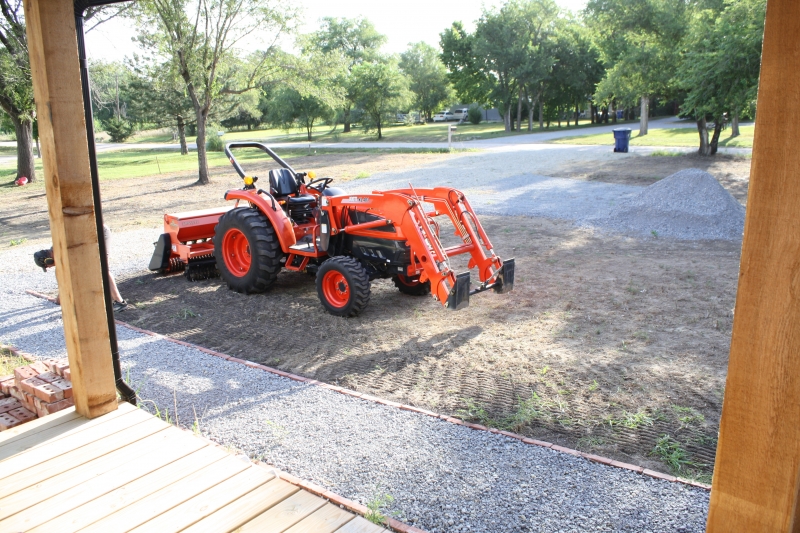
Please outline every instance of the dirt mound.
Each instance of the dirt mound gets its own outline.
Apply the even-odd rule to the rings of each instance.
[[[671,175],[647,187],[639,194],[623,201],[603,215],[585,219],[586,223],[620,232],[646,236],[665,237],[690,240],[741,240],[743,232],[745,209],[711,174],[698,169],[686,169]]]

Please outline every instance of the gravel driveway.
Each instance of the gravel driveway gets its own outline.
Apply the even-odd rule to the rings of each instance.
[[[120,327],[118,331],[123,365],[142,398],[171,410],[176,393],[179,424],[190,427],[197,413],[201,431],[211,438],[364,504],[385,493],[395,498],[388,510],[403,520],[432,532],[585,531],[704,531],[709,495],[708,491],[646,477],[551,450],[523,444],[503,436],[476,431],[422,415],[361,400],[289,380]],[[0,255],[0,339],[43,358],[65,355],[60,308],[25,294],[24,289],[54,290],[54,277],[31,268],[32,246],[11,249]],[[152,231],[147,230],[124,233],[125,246],[112,254],[112,269],[120,276],[140,270],[152,251]]]

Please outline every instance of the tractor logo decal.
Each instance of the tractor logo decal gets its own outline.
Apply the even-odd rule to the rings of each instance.
[[[343,204],[370,203],[371,201],[372,200],[368,197],[358,197],[352,196],[342,201]]]

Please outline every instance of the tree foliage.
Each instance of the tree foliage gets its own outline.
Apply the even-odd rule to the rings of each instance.
[[[398,109],[402,109],[407,106],[411,98],[407,81],[400,71],[396,59],[391,57],[360,64],[352,70],[352,86],[355,103],[363,109],[366,118],[365,125],[368,129],[376,128],[378,139],[382,139],[382,127]]]
[[[401,54],[399,66],[401,70],[409,78],[409,87],[414,95],[412,106],[421,111],[427,119],[431,119],[433,114],[440,106],[451,103],[454,97],[454,93],[447,77],[447,71],[436,49],[427,43],[420,42],[409,45],[408,51]]]

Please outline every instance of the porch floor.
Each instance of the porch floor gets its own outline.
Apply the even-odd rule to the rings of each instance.
[[[273,470],[233,455],[203,439],[176,428],[126,403],[121,403],[118,410],[90,421],[69,409],[0,433],[0,531],[13,532],[174,532],[345,533],[379,533],[387,530],[279,478]]]

